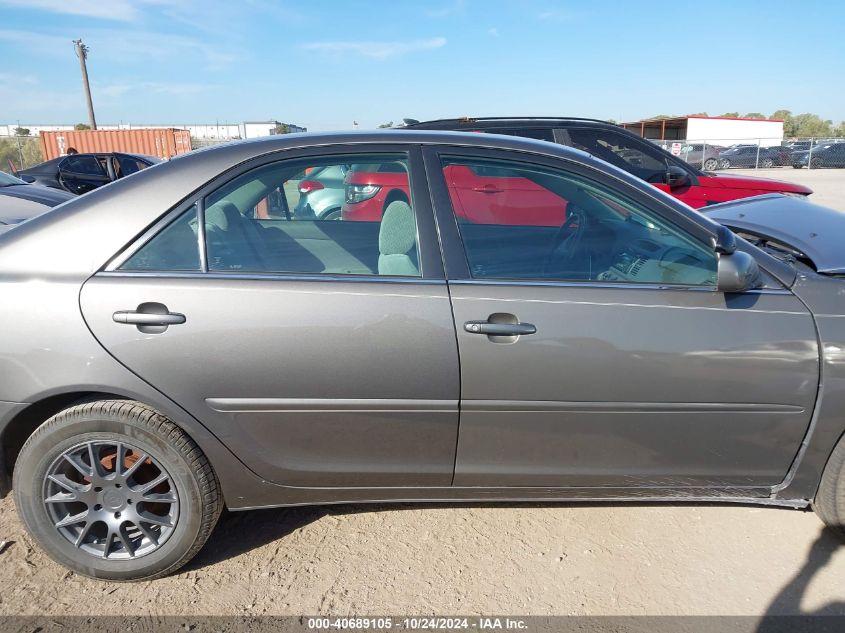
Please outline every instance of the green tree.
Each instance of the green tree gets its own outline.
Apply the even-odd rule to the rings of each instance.
[[[74,129],[78,131],[90,130],[92,129],[90,125],[83,123],[79,123],[75,124]]]
[[[25,137],[30,136],[31,132],[32,131],[28,128],[20,127],[16,127],[14,131],[15,136]]]
[[[719,114],[720,117],[729,118],[739,118],[741,113],[737,112],[727,112],[720,115]]]
[[[700,116],[705,117],[709,116],[707,112],[697,112],[699,113],[694,113],[687,115],[690,116]]]
[[[391,121],[389,122],[378,125],[378,129],[382,129],[389,128],[393,127],[393,121]]]
[[[806,113],[793,116],[791,123],[795,126],[792,134],[787,134],[788,136],[811,137],[823,137],[832,135],[832,120],[822,120],[818,115],[810,113]],[[785,127],[785,135],[786,133],[786,124]]]
[[[782,120],[784,123],[784,136],[789,137],[795,137],[795,125],[793,120],[793,116],[790,110],[782,109],[776,111],[768,118],[771,120]]]
[[[757,112],[756,112],[745,113],[744,118],[761,119],[766,119],[769,118],[764,115],[764,114]]]
[[[14,138],[0,138],[0,170],[8,170],[10,160],[17,169],[27,168],[37,164],[43,162],[43,158],[41,150],[41,144],[36,137],[20,137]]]
[[[273,134],[290,134],[290,127],[286,124],[282,123],[280,124],[276,124],[273,129]]]

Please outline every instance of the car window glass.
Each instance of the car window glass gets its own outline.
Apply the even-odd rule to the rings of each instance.
[[[199,250],[197,213],[196,204],[167,226],[120,266],[120,270],[135,271],[201,271],[201,264]]]
[[[115,172],[118,177],[123,177],[141,170],[147,167],[146,164],[129,156],[118,156],[116,160]]]
[[[648,142],[609,130],[603,129],[574,127],[569,129],[570,144],[649,182],[664,182],[668,164],[666,156],[661,150]]]
[[[609,188],[565,172],[513,161],[483,160],[446,157],[443,162],[443,172],[472,276],[479,279],[558,280],[694,285],[716,285],[716,257],[710,247]]]
[[[353,275],[420,276],[416,222],[410,194],[407,161],[404,155],[364,155],[320,160],[306,165],[299,161],[283,161],[261,167],[240,176],[208,196],[204,207],[208,268],[216,272],[314,273]]]
[[[60,168],[62,171],[85,175],[106,176],[106,171],[101,163],[95,156],[87,155],[75,155],[69,157],[62,161]]]

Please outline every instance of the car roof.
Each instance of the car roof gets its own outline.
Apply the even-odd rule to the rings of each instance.
[[[569,123],[582,123],[599,124],[603,126],[610,126],[616,128],[621,126],[603,120],[587,118],[555,116],[551,117],[471,117],[449,118],[424,121],[414,121],[405,125],[404,129],[414,128],[423,129],[451,129],[458,126],[462,126],[482,128],[487,127],[491,128],[518,125],[524,127],[539,127],[557,125]]]

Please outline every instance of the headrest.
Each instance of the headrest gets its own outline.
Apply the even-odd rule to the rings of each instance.
[[[240,213],[235,205],[227,200],[222,200],[209,207],[205,211],[205,220],[206,228],[216,228],[224,232],[228,230],[230,222],[239,220]]]
[[[394,201],[385,209],[381,222],[379,234],[379,253],[385,255],[406,254],[416,247],[416,227],[414,213],[409,204],[403,201]]]

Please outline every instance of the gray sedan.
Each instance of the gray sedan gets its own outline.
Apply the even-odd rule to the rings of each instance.
[[[773,255],[629,174],[580,151],[548,143],[498,135],[410,131],[270,137],[188,154],[77,199],[0,235],[0,376],[0,490],[14,489],[19,514],[34,540],[59,562],[82,574],[107,579],[150,579],[173,572],[190,559],[208,538],[223,507],[233,510],[305,504],[469,500],[731,502],[814,509],[840,533],[844,529],[845,295],[840,281]],[[343,220],[331,222],[267,213],[269,199],[290,195],[305,167],[388,164],[393,185],[407,196],[387,203],[380,188],[363,183],[344,201]]]

